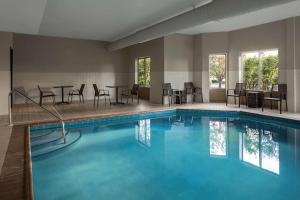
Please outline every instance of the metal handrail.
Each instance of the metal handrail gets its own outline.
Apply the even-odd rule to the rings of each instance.
[[[26,95],[19,91],[15,89],[13,89],[9,94],[8,98],[9,110],[9,124],[10,126],[14,125],[12,123],[12,96],[14,92],[18,93],[19,94],[33,103],[44,110],[45,111],[50,115],[55,118],[61,123],[62,129],[62,138],[64,139],[64,143],[66,143],[65,124],[62,117],[56,109],[57,108],[53,107],[55,112],[55,113],[52,112],[46,108],[42,106]]]

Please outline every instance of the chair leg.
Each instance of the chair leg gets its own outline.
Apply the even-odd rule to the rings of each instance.
[[[84,96],[82,95],[81,94],[82,98],[82,102],[84,103]]]
[[[97,108],[99,105],[99,97],[98,95],[97,102]]]
[[[95,100],[96,96],[94,96],[94,106],[95,104]]]
[[[40,106],[42,106],[42,96],[40,96]]]
[[[280,114],[282,114],[282,99],[280,99]]]
[[[73,100],[73,95],[71,95],[71,104]]]
[[[234,97],[234,102],[236,106],[236,97]]]
[[[262,112],[264,112],[264,98],[262,101]]]
[[[228,96],[226,96],[226,107],[228,104]]]
[[[239,106],[240,108],[241,101],[241,97],[239,97]]]
[[[286,104],[286,112],[288,112],[288,106],[287,99],[285,100]]]
[[[107,100],[106,102],[106,96],[104,96],[105,100],[105,107],[106,105]]]
[[[273,101],[271,99],[270,103],[271,103],[270,107],[272,111],[273,108]]]

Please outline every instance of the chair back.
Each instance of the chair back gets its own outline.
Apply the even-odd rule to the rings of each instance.
[[[83,94],[83,91],[85,87],[85,84],[81,84],[81,86],[79,90],[79,94]]]
[[[99,96],[99,90],[96,84],[93,84],[94,92],[95,92],[95,96]]]
[[[193,93],[194,89],[194,85],[193,82],[185,82],[184,85],[184,90],[186,94],[190,94]]]
[[[131,91],[131,94],[133,94],[137,95],[139,91],[139,84],[134,84]]]
[[[163,96],[171,95],[172,91],[171,93],[172,90],[171,83],[163,83],[162,87],[163,91]]]
[[[235,89],[234,92],[236,94],[240,94],[245,95],[246,93],[246,84],[244,83],[236,83]]]
[[[271,92],[271,97],[279,97],[281,96],[285,101],[287,97],[287,84],[275,84],[277,85],[272,85]]]

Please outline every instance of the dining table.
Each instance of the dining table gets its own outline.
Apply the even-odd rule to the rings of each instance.
[[[69,85],[60,85],[52,87],[56,89],[61,89],[61,101],[59,102],[56,103],[58,104],[69,104],[69,102],[64,100],[64,92],[65,88],[72,88],[75,86]]]
[[[127,86],[121,85],[114,85],[110,86],[111,85],[105,87],[112,89],[115,89],[115,95],[116,101],[115,102],[111,102],[111,104],[116,105],[120,104],[124,104],[123,102],[119,102],[119,89],[126,88],[127,88]]]

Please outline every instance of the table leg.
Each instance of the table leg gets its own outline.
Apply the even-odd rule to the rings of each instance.
[[[63,86],[61,92],[62,98],[61,96],[62,100],[61,103],[64,103],[64,90]]]
[[[120,103],[118,101],[118,88],[116,88],[116,104]]]

